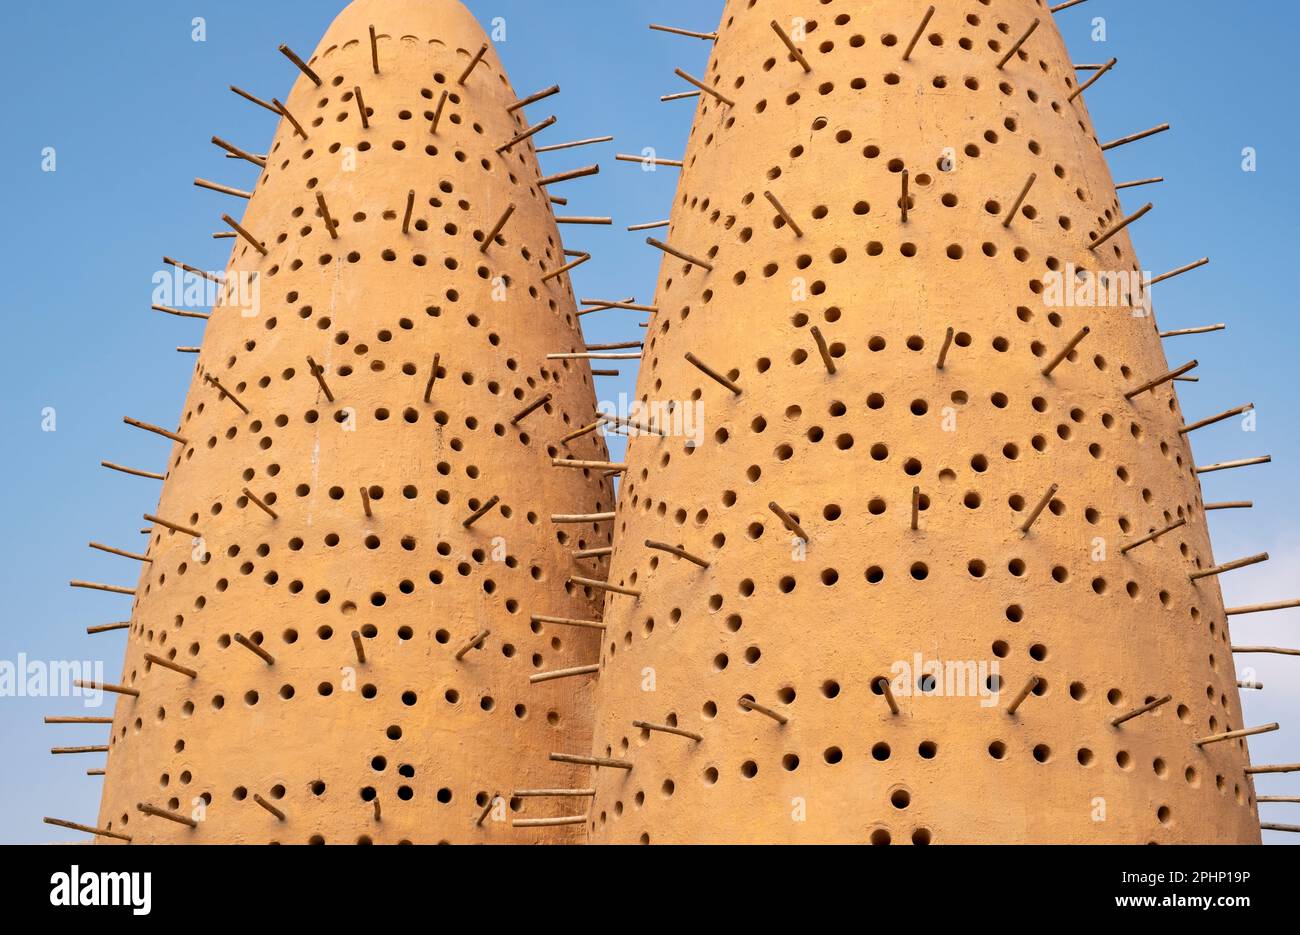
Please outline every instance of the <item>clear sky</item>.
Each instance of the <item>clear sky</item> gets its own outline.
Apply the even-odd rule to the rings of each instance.
[[[208,142],[212,134],[263,151],[274,129],[272,116],[227,91],[233,82],[265,98],[284,96],[297,73],[276,50],[281,41],[308,55],[344,0],[133,0],[126,2],[0,3],[6,144],[0,147],[0,183],[5,211],[0,308],[9,355],[0,369],[0,416],[8,430],[0,470],[2,529],[0,660],[102,660],[109,680],[119,676],[125,635],[86,636],[84,627],[125,618],[130,598],[69,590],[69,578],[135,585],[137,566],[87,549],[88,540],[136,548],[141,514],[155,506],[159,485],[102,470],[101,458],[161,471],[168,443],[122,425],[124,414],[169,426],[177,422],[194,359],[173,349],[201,341],[200,325],[150,312],[151,279],[165,253],[207,269],[224,269],[230,242],[209,239],[229,199],[191,187],[196,174],[251,188],[253,167],[227,159]],[[1171,364],[1199,357],[1201,381],[1179,389],[1189,420],[1252,401],[1258,406],[1258,431],[1246,435],[1232,423],[1196,434],[1198,463],[1272,453],[1274,464],[1205,477],[1207,500],[1254,499],[1255,510],[1222,512],[1211,519],[1219,561],[1269,550],[1273,561],[1222,578],[1228,604],[1300,597],[1300,422],[1294,401],[1300,342],[1287,272],[1297,269],[1299,192],[1292,164],[1300,147],[1293,67],[1300,3],[1208,0],[1093,0],[1056,16],[1077,62],[1121,61],[1086,97],[1103,140],[1171,121],[1174,130],[1111,154],[1117,180],[1165,175],[1167,183],[1125,194],[1125,206],[1158,205],[1132,235],[1144,267],[1158,273],[1208,254],[1213,264],[1156,288],[1156,312],[1163,329],[1227,322],[1224,334],[1169,339]],[[687,89],[672,69],[704,73],[709,44],[648,31],[650,21],[712,31],[721,15],[722,0],[467,0],[482,23],[504,16],[508,35],[497,49],[520,95],[560,82],[564,92],[534,114],[559,116],[545,143],[613,133],[616,144],[543,156],[545,168],[561,171],[600,158],[602,175],[566,186],[572,214],[614,214],[614,228],[566,228],[569,244],[596,256],[573,276],[579,296],[652,300],[660,256],[625,226],[667,218],[676,183],[674,169],[650,174],[612,157],[654,146],[664,158],[681,156],[695,102],[659,103],[660,95]],[[0,842],[58,841],[79,837],[41,824],[43,814],[94,822],[101,781],[83,774],[100,757],[52,757],[50,745],[103,743],[104,727],[44,727],[43,714],[76,713],[73,699],[0,697]],[[1266,691],[1245,693],[1246,724],[1282,721],[1283,730],[1250,741],[1255,763],[1300,762],[1300,658],[1249,656]],[[1235,642],[1300,647],[1300,610],[1235,618]],[[639,314],[614,312],[586,317],[591,341],[632,340]],[[1260,778],[1260,794],[1300,795],[1299,776]],[[1300,805],[1268,804],[1263,820],[1300,825]],[[620,379],[597,380],[602,400],[633,389],[631,366]],[[1258,172],[1241,170],[1246,146],[1257,150]],[[206,18],[206,42],[192,41],[193,17]],[[1093,41],[1093,17],[1106,20],[1106,42]],[[42,171],[45,148],[56,150],[56,172]],[[1300,843],[1300,835],[1265,834],[1272,843]]]

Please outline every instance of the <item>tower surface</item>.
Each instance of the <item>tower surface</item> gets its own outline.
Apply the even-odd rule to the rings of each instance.
[[[677,433],[633,439],[619,501],[611,581],[634,593],[607,595],[593,755],[615,761],[596,768],[589,837],[596,842],[1258,842],[1260,833],[1244,740],[1197,743],[1243,726],[1223,605],[1212,557],[1200,484],[1172,380],[1132,393],[1175,368],[1138,296],[1143,276],[1127,232],[1112,233],[1126,217],[1063,42],[1045,5],[1037,0],[944,1],[918,35],[928,4],[922,0],[831,2],[729,0],[717,34],[666,239],[678,254],[663,261],[637,396],[645,406],[702,404],[706,430],[697,447]],[[1052,287],[1087,280],[1121,284],[1115,304],[1052,301]],[[786,50],[774,20],[808,65]]]
[[[216,307],[209,321],[159,501],[145,569],[136,592],[121,683],[139,694],[119,697],[99,823],[140,843],[558,842],[581,836],[581,827],[513,827],[513,821],[563,816],[565,808],[546,799],[509,800],[513,790],[562,786],[571,768],[547,762],[549,750],[585,750],[590,742],[590,687],[583,678],[530,684],[531,674],[589,663],[598,652],[592,629],[530,624],[530,612],[582,620],[599,617],[598,602],[566,584],[574,548],[608,546],[609,526],[553,526],[552,514],[591,514],[612,509],[613,489],[597,472],[551,470],[552,456],[607,460],[599,434],[560,441],[596,404],[586,361],[547,362],[547,354],[583,350],[567,277],[550,275],[567,262],[530,140],[498,152],[526,127],[526,118],[482,29],[456,0],[357,0],[336,19],[293,87],[245,213],[227,271],[227,282],[255,273],[259,302]],[[512,205],[515,211],[484,250],[484,243]]]

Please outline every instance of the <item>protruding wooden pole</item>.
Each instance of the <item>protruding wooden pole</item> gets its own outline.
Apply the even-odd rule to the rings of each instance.
[[[890,709],[892,715],[897,716],[900,712],[900,708],[893,694],[888,677],[881,676],[874,681],[874,685],[878,686]]]
[[[1008,212],[1003,221],[1003,228],[1009,228],[1023,205],[1036,181],[1036,173],[1031,173],[1022,189],[1011,208]]]
[[[512,418],[510,423],[512,426],[517,425],[529,415],[551,402],[553,398],[553,393],[548,393],[529,404]]]
[[[144,520],[164,527],[174,532],[190,536],[196,539],[202,538],[202,532],[150,514],[144,514]]]
[[[485,42],[473,57],[465,70],[457,81],[458,85],[464,86],[469,77],[483,59],[489,49],[489,45]]]
[[[79,580],[71,580],[70,587],[78,589],[96,590],[106,592],[133,596],[137,591],[126,587]]]
[[[789,35],[781,26],[778,21],[772,20],[770,24],[772,29],[775,31],[794,59],[802,68],[805,73],[811,73],[813,69],[802,52],[795,44]]]
[[[204,189],[245,199],[252,199],[252,193],[208,180],[197,176],[194,180],[194,185]]]
[[[184,437],[176,433],[152,424],[143,422],[129,417],[124,417],[123,422],[128,425],[169,439],[180,444],[185,445],[189,444],[188,440]]]
[[[1224,462],[1194,468],[1197,475],[1238,468],[1271,463],[1271,456],[1262,456],[1258,457]]]
[[[1056,368],[1069,357],[1075,349],[1090,333],[1090,326],[1084,326],[1062,349],[1048,364],[1042,371],[1043,377],[1049,377]]]
[[[1300,656],[1300,649],[1268,646],[1234,646],[1230,647],[1233,653],[1244,654],[1265,654],[1295,656]]]
[[[1150,280],[1147,285],[1150,287],[1185,273],[1207,265],[1211,262],[1207,256],[1199,260],[1158,276]]]
[[[1217,423],[1233,417],[1241,415],[1254,409],[1254,403],[1249,403],[1185,426],[1178,430],[1178,435],[1185,435],[1191,432]]]
[[[1125,393],[1124,398],[1130,400],[1137,396],[1156,388],[1185,374],[1199,366],[1199,360],[1193,360],[1188,363],[1142,384],[1136,388]]]
[[[531,797],[593,797],[597,791],[593,788],[577,788],[573,789],[533,789],[515,790],[511,793],[512,797],[524,798]]]
[[[1260,803],[1300,803],[1300,797],[1294,796],[1257,796],[1256,801]]]
[[[1264,562],[1269,560],[1269,554],[1266,552],[1208,568],[1189,573],[1189,580],[1194,582],[1201,579],[1218,575],[1245,567]]]
[[[267,248],[228,214],[222,214],[222,220],[227,224],[242,238],[263,256],[269,255]]]
[[[648,722],[635,719],[632,723],[634,727],[652,732],[665,733],[686,738],[696,742],[701,742],[704,738],[701,734],[671,725]]]
[[[262,168],[266,168],[266,158],[261,156],[250,153],[232,144],[217,136],[211,136],[211,142],[235,157],[249,162]]]
[[[953,343],[955,335],[955,331],[953,327],[947,327],[945,337],[936,365],[937,369],[942,371],[945,366],[947,357]]]
[[[1144,216],[1154,208],[1154,203],[1148,203],[1133,214],[1124,219],[1106,231],[1089,245],[1089,249],[1095,251],[1119,233]]]
[[[1272,732],[1280,729],[1280,724],[1276,722],[1257,727],[1223,732],[1195,740],[1196,747],[1203,747],[1210,744]]]
[[[1130,711],[1112,720],[1110,723],[1112,727],[1118,727],[1124,723],[1141,715],[1157,709],[1172,700],[1172,695],[1166,695]]]
[[[320,388],[330,403],[334,403],[335,399],[325,379],[323,369],[314,360],[310,355],[306,359],[309,366],[309,372],[314,376],[318,383]]]
[[[1238,688],[1249,690],[1264,690],[1264,683],[1256,681],[1239,681],[1236,683]]]
[[[621,463],[552,458],[552,467],[579,469],[606,470],[618,472],[625,471],[627,467],[626,463]]]
[[[803,238],[803,231],[790,213],[779,200],[776,195],[769,191],[765,190],[763,194],[790,228],[797,238]]]
[[[218,390],[221,397],[229,400],[246,415],[250,414],[249,408],[232,392],[222,385],[218,378],[210,376],[205,376],[206,381],[211,385]]]
[[[919,531],[919,518],[921,498],[920,489],[919,485],[913,487],[911,502],[911,527],[912,531]]]
[[[579,253],[578,258],[546,274],[542,278],[542,282],[545,283],[558,278],[591,260],[592,257],[590,253]]]
[[[306,131],[292,113],[277,99],[273,97],[272,102],[276,109],[293,127],[296,134],[300,136],[305,140],[309,139],[308,135]]]
[[[644,543],[647,548],[669,553],[706,569],[710,567],[709,562],[692,554],[681,548],[667,543],[646,539]]]
[[[655,229],[666,228],[670,226],[671,220],[661,220],[663,221],[650,222],[631,225],[626,228],[629,232],[636,232]]]
[[[196,670],[179,664],[156,654],[146,652],[143,657],[149,662],[153,664],[173,671],[186,676],[192,680],[196,678],[198,674]]]
[[[836,375],[836,367],[827,342],[818,326],[812,326],[810,331],[816,343],[820,356],[829,375]]]
[[[113,724],[113,718],[109,717],[53,716],[44,716],[43,723],[51,725],[78,724]]]
[[[634,767],[630,761],[605,757],[598,757],[558,753],[549,753],[549,759],[554,762],[592,766],[598,768],[614,768],[626,770],[630,770]]]
[[[582,628],[602,630],[606,629],[605,624],[599,621],[589,621],[563,617],[533,614],[531,618],[531,623],[550,623],[560,625],[572,626]]]
[[[364,101],[361,89],[359,85],[354,86],[354,97],[358,107],[363,129],[369,129],[369,113]]]
[[[600,666],[595,664],[573,667],[547,672],[542,672],[531,675],[529,679],[530,683],[535,684],[549,681],[598,673]]]
[[[318,87],[322,86],[322,81],[315,71],[285,44],[281,44],[278,49],[313,82]]]
[[[1196,335],[1222,331],[1226,329],[1226,324],[1220,323],[1214,325],[1182,329],[1160,332],[1158,336],[1163,339],[1171,337],[1182,336]]]
[[[245,99],[273,113],[279,115],[280,111],[277,107],[236,86],[232,85],[228,88],[233,92]]]
[[[408,190],[408,197],[402,225],[402,232],[405,236],[409,234],[410,224],[412,218],[415,202],[415,190]]]
[[[1225,609],[1225,615],[1233,616],[1272,611],[1300,607],[1300,600],[1287,600],[1278,602],[1246,605]]]
[[[904,168],[901,173],[901,197],[900,202],[902,223],[907,224],[910,202],[909,184],[910,182],[910,170]]]
[[[177,317],[207,320],[211,317],[209,313],[202,313],[183,310],[157,304],[153,304],[150,309]]]
[[[1230,502],[1208,503],[1204,505],[1204,510],[1208,512],[1211,511],[1229,509],[1248,509],[1253,508],[1253,501],[1234,501]]]
[[[129,629],[131,625],[129,621],[120,622],[96,626],[87,627],[87,634],[91,635],[125,629]]]
[[[1164,123],[1162,125],[1112,141],[1101,146],[1102,151],[1107,151],[1129,143],[1135,142],[1163,132],[1168,131],[1171,127],[1169,123]]]
[[[557,84],[527,97],[519,100],[507,107],[507,112],[512,113],[551,96],[560,93],[561,87]]]
[[[338,240],[337,226],[329,210],[325,199],[322,193],[316,192],[316,198],[322,219],[331,238],[331,239]]]
[[[1164,535],[1181,527],[1187,524],[1187,517],[1183,517],[1173,523],[1140,538],[1131,543],[1124,545],[1121,549],[1121,554],[1126,554],[1130,551],[1146,543],[1157,540]]]
[[[711,272],[714,268],[712,264],[704,260],[694,257],[679,250],[665,243],[654,238],[647,238],[646,243],[666,253],[692,265],[700,267]]]
[[[235,633],[232,638],[236,642],[262,659],[264,663],[269,666],[273,666],[275,661],[273,656],[261,646],[246,637],[243,634]]]
[[[463,528],[471,528],[476,522],[488,513],[499,504],[501,498],[497,495],[494,495],[467,518],[463,522]]]
[[[607,581],[602,581],[575,576],[569,576],[568,581],[573,584],[598,590],[602,590],[637,598],[641,597],[640,591],[620,586]]]
[[[1040,683],[1040,677],[1036,675],[1032,675],[1023,688],[1019,691],[1006,710],[1008,715],[1014,715],[1020,706]]]
[[[369,25],[369,34],[372,57],[372,69],[374,74],[380,74],[380,67],[376,31],[374,25]]]
[[[720,102],[730,107],[734,106],[735,102],[686,72],[680,68],[675,68],[676,75],[691,84]]]
[[[366,656],[360,632],[354,629],[351,633],[351,637],[358,664],[365,664],[366,660]]]
[[[1249,775],[1276,773],[1287,773],[1300,771],[1300,763],[1294,763],[1290,764],[1282,764],[1248,767],[1243,771]]]
[[[1035,18],[1021,37],[1008,49],[1006,53],[997,65],[998,70],[1002,70],[1007,63],[1021,48],[1037,29],[1040,24],[1040,19]]]
[[[471,651],[482,648],[483,644],[490,635],[492,631],[489,629],[483,629],[477,633],[457,651],[454,657],[457,662],[462,661],[465,656]]]
[[[573,557],[579,560],[606,557],[612,555],[613,551],[612,547],[597,548],[578,550],[573,553]]]
[[[373,518],[373,514],[371,500],[368,488],[362,486],[359,490],[361,500],[364,514],[367,519]]]
[[[685,352],[685,359],[702,372],[738,396],[742,394],[742,388],[736,383],[716,370],[703,363],[691,352]]]
[[[666,33],[705,40],[716,41],[719,35],[715,32],[708,33],[693,31],[679,28],[654,24],[649,24],[649,29]]]
[[[163,818],[170,821],[187,826],[193,829],[198,827],[198,823],[190,817],[156,807],[148,803],[137,803],[136,808],[142,813],[147,816]]]
[[[1027,534],[1045,509],[1059,490],[1059,484],[1053,483],[1022,525],[1020,527],[1021,534]]]
[[[579,315],[595,311],[610,309],[619,309],[654,313],[658,312],[658,307],[652,305],[636,304],[634,300],[617,301],[587,298],[582,300],[582,305],[594,307],[581,310]]]
[[[792,532],[802,540],[807,542],[811,539],[798,522],[787,512],[775,502],[770,502],[768,506],[771,511],[780,519],[787,529]]]
[[[129,843],[133,840],[131,836],[110,830],[50,817],[44,817],[43,822],[51,825],[94,835],[120,840]]]
[[[598,429],[605,424],[603,420],[599,420],[564,436],[561,440],[561,444],[565,444],[578,438],[591,433]]]
[[[430,133],[436,135],[446,103],[448,101],[450,92],[444,89],[441,94],[437,105],[434,112],[431,124]]]
[[[542,154],[571,149],[585,146],[611,142],[615,139],[612,135],[588,138],[540,147],[535,150],[538,155]]]
[[[1076,88],[1067,98],[1067,102],[1071,103],[1090,88],[1094,84],[1105,74],[1117,64],[1117,58],[1113,57],[1100,68],[1096,70],[1090,79]]]
[[[259,497],[248,488],[244,487],[241,491],[245,497],[270,516],[274,520],[278,520],[278,514]]]
[[[1165,181],[1164,177],[1153,177],[1144,179],[1136,180],[1116,185],[1116,190],[1121,190],[1153,184],[1161,183]]]
[[[929,6],[920,23],[916,31],[905,49],[902,60],[907,62],[936,11],[935,5]]]
[[[146,555],[127,551],[108,546],[97,542],[92,542],[88,543],[90,548],[107,553],[145,563],[151,563],[152,559]]]
[[[126,467],[112,462],[105,461],[101,461],[101,466],[114,471],[133,476],[161,481],[167,479],[164,474]]]
[[[252,796],[255,802],[282,822],[286,820],[286,814],[280,809],[270,803],[259,794],[256,793]]]
[[[511,202],[507,207],[500,218],[495,224],[491,230],[485,237],[480,247],[480,252],[485,253],[492,244],[516,211],[516,205]]]
[[[747,710],[762,714],[776,721],[783,726],[789,722],[789,717],[782,713],[746,697],[742,697],[737,701],[741,707]]]
[[[697,91],[682,92],[661,96],[661,102],[667,102],[686,99],[697,98],[701,96],[701,92]]]
[[[580,524],[610,522],[616,518],[616,512],[604,512],[602,513],[580,514],[553,514],[550,519],[553,524]]]
[[[537,183],[539,187],[545,187],[550,185],[596,175],[600,172],[599,164],[595,164],[542,178]]]
[[[110,749],[108,745],[87,745],[85,746],[53,747],[50,750],[51,755],[65,755],[88,754],[107,753]]]
[[[1054,14],[1065,10],[1085,2],[1085,0],[1065,0],[1065,2],[1056,5],[1049,8],[1049,12]]]
[[[219,284],[223,284],[222,278],[210,272],[198,268],[165,255],[162,259],[163,263],[180,269],[185,272],[193,274],[212,282]]]
[[[101,691],[138,697],[140,696],[140,691],[132,687],[107,683],[83,680],[74,680],[74,686],[87,689],[94,691]]]
[[[511,139],[497,148],[495,152],[499,155],[510,150],[516,145],[554,125],[558,122],[558,116],[552,115],[544,120],[522,131]]]

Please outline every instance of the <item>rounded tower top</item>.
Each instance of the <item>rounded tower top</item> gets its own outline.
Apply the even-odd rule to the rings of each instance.
[[[323,55],[335,47],[345,47],[348,43],[362,41],[372,25],[379,37],[410,41],[415,40],[463,48],[473,55],[488,39],[477,19],[459,0],[353,0],[336,16],[317,47],[314,57]]]

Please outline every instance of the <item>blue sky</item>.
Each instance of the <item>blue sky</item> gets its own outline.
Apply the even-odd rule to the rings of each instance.
[[[51,1],[0,4],[0,34],[11,38],[1,62],[9,143],[0,148],[0,186],[6,211],[0,303],[9,355],[0,369],[0,413],[11,434],[0,467],[4,555],[0,575],[6,610],[0,626],[0,660],[101,659],[110,680],[119,674],[124,635],[85,636],[84,627],[123,618],[129,599],[69,590],[71,577],[134,585],[133,564],[86,549],[90,539],[133,548],[141,514],[156,503],[157,485],[99,469],[100,459],[161,470],[167,443],[121,425],[123,414],[170,426],[177,420],[193,360],[172,348],[200,341],[200,327],[150,312],[151,278],[166,253],[208,269],[223,269],[229,244],[213,240],[221,198],[192,188],[196,174],[251,188],[252,176],[208,143],[213,134],[262,150],[274,130],[272,117],[226,90],[233,82],[264,97],[283,97],[297,73],[275,49],[284,41],[307,56],[343,3],[339,0],[136,0],[123,4]],[[1156,311],[1163,329],[1228,322],[1227,333],[1170,340],[1171,363],[1198,356],[1202,383],[1179,385],[1189,420],[1251,401],[1258,405],[1258,432],[1246,435],[1224,426],[1196,435],[1199,463],[1272,453],[1274,464],[1205,478],[1207,500],[1254,499],[1255,510],[1222,512],[1211,520],[1220,561],[1267,550],[1273,561],[1222,578],[1228,604],[1300,597],[1300,498],[1296,494],[1300,422],[1292,398],[1300,344],[1285,272],[1296,269],[1300,194],[1290,164],[1299,148],[1292,69],[1300,5],[1283,2],[1224,4],[1215,0],[1094,0],[1057,16],[1076,61],[1121,61],[1087,96],[1103,140],[1171,121],[1174,131],[1111,154],[1117,180],[1163,175],[1168,182],[1124,196],[1131,210],[1154,198],[1157,208],[1133,232],[1144,267],[1159,273],[1208,254],[1213,265],[1156,288]],[[673,169],[647,174],[612,157],[653,145],[664,158],[680,157],[693,115],[694,102],[659,103],[659,95],[686,89],[672,69],[703,73],[709,44],[648,31],[650,21],[710,31],[721,13],[721,0],[467,0],[482,23],[504,16],[509,32],[497,49],[521,95],[558,82],[565,91],[543,109],[561,120],[544,143],[613,133],[616,144],[544,157],[555,172],[600,158],[602,175],[567,186],[571,214],[614,214],[614,228],[566,228],[570,244],[596,254],[573,278],[579,295],[651,301],[660,257],[625,226],[667,218],[677,178]],[[61,841],[78,837],[40,824],[43,814],[94,821],[101,782],[83,775],[89,759],[49,756],[51,744],[103,742],[104,728],[44,727],[42,715],[73,711],[67,699],[0,697],[0,842]],[[1244,656],[1268,688],[1245,698],[1247,724],[1282,721],[1283,730],[1250,741],[1255,763],[1300,761],[1300,658]],[[1235,619],[1235,642],[1300,646],[1300,610]],[[586,318],[591,341],[629,340],[639,315],[614,312]],[[598,382],[603,400],[633,390],[633,368]],[[1299,795],[1300,777],[1260,779],[1261,794]],[[1264,805],[1265,821],[1300,824],[1300,805]],[[1258,172],[1242,172],[1244,147],[1258,152]],[[1105,17],[1107,42],[1092,42],[1093,17]],[[206,42],[190,39],[195,16],[206,18]],[[57,172],[41,171],[44,148],[56,150]],[[55,410],[55,432],[43,428],[47,408]]]

